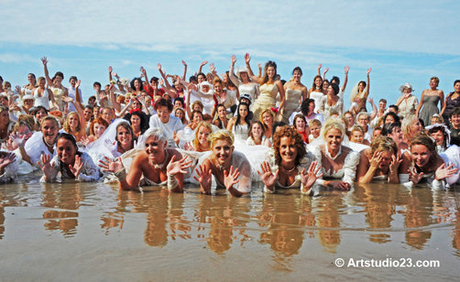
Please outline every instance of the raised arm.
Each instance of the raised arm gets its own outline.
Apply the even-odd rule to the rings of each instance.
[[[202,70],[203,66],[207,64],[209,62],[205,60],[205,61],[202,62],[199,67],[198,72],[198,73],[202,73]]]
[[[47,66],[48,61],[46,56],[45,56],[41,58],[41,60],[44,66],[44,70],[46,81],[47,79],[47,83],[49,86],[53,86],[54,85],[49,75],[49,72]]]
[[[182,59],[182,63],[184,66],[184,70],[183,74],[182,79],[183,80],[185,81],[186,79],[187,67],[187,63],[183,60]]]
[[[108,67],[109,79],[109,83],[111,83],[112,79],[113,81],[112,74],[113,68],[110,66]]]
[[[251,58],[248,52],[247,54],[246,52],[245,56],[245,60],[246,66],[248,70],[248,73],[251,79],[260,84],[261,82],[262,84],[263,79],[260,77],[255,76],[250,66],[250,62]]]
[[[121,105],[117,100],[115,96],[114,90],[113,90],[115,86],[112,84],[111,84],[106,95],[106,99],[108,99],[111,103],[116,111],[116,112],[120,112],[121,110]]]
[[[372,68],[369,68],[367,71],[367,90],[365,96],[367,98],[370,92],[370,73],[372,70]]]
[[[370,120],[373,120],[377,114],[378,112],[378,110],[375,104],[374,103],[373,99],[370,97],[369,96],[368,101],[371,105],[373,109],[373,111],[370,116]]]
[[[319,64],[317,68],[317,75],[320,76],[321,76],[321,72],[322,64]]]
[[[231,58],[231,63],[229,71],[229,77],[233,84],[238,87],[240,83],[238,79],[235,75],[234,72],[234,68],[236,61],[237,60],[235,55],[232,55]]]
[[[325,76],[326,74],[329,70],[329,68],[326,68],[323,72],[322,79],[325,80]]]
[[[172,88],[167,79],[165,72],[164,72],[160,63],[159,62],[157,66],[161,76],[162,76],[163,79],[166,87],[166,89],[170,89]]]
[[[341,91],[343,92],[341,93],[344,93],[348,82],[348,73],[350,68],[348,67],[350,66],[346,66],[344,69],[345,73],[344,81],[343,82]]]
[[[146,70],[145,70],[141,65],[140,70],[145,79],[148,86],[149,87],[150,87],[149,82],[149,81]]]

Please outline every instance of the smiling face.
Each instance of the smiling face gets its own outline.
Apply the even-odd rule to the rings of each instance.
[[[416,165],[420,168],[422,168],[428,164],[433,153],[424,145],[418,144],[414,144],[416,145],[411,146],[411,153],[412,159],[415,165]]]
[[[231,160],[231,156],[234,150],[234,148],[230,142],[226,140],[216,140],[213,147],[212,148],[213,155],[215,156],[217,161],[219,165],[223,165],[228,164]]]
[[[456,93],[460,93],[460,82],[457,82],[456,84],[455,82],[454,89]]]
[[[201,113],[199,112],[195,112],[193,116],[192,122],[196,124],[197,124],[203,120],[203,117]]]
[[[43,109],[41,109],[37,111],[35,115],[35,116],[39,123],[40,122],[41,124],[42,119],[47,115],[46,111]]]
[[[358,91],[361,92],[365,89],[365,87],[364,83],[360,82],[358,85]]]
[[[299,70],[295,70],[293,74],[293,77],[294,81],[299,82],[300,82],[302,75],[300,71]]]
[[[71,129],[76,130],[76,129],[79,125],[79,120],[78,115],[74,113],[75,114],[70,114],[68,117],[68,123]]]
[[[254,138],[259,139],[262,137],[263,131],[263,130],[259,123],[254,123],[252,126],[251,131],[252,129],[252,134]]]
[[[0,125],[3,125],[1,126],[6,127],[9,123],[10,122],[9,115],[9,111],[7,109],[0,111]]]
[[[417,119],[415,120],[414,121],[411,126],[411,135],[414,136],[421,132],[422,130],[422,126],[419,120]]]
[[[317,88],[320,88],[322,83],[322,79],[320,77],[316,77],[318,78],[315,78],[314,83]]]
[[[328,149],[333,152],[337,152],[339,149],[341,145],[342,139],[342,133],[339,129],[333,128],[332,128],[325,134],[326,144],[328,145]]]
[[[101,117],[105,120],[110,124],[111,124],[112,111],[110,109],[106,109],[106,108],[102,110]]]
[[[295,144],[295,140],[294,140],[289,137],[285,136],[280,139],[280,146],[279,151],[282,162],[287,163],[294,163],[298,153],[298,149],[296,145]]]
[[[356,131],[353,131],[350,137],[350,141],[356,143],[363,144],[364,142],[364,136],[362,132],[358,130],[354,130]]]
[[[249,76],[247,72],[240,72],[240,77],[243,83],[245,83],[249,82]]]
[[[182,121],[184,117],[184,113],[183,111],[178,109],[178,110],[175,111],[175,116],[181,120]]]
[[[240,104],[239,107],[238,113],[241,118],[243,119],[247,117],[248,113],[248,108],[246,104]]]
[[[306,123],[305,122],[302,118],[296,118],[294,124],[295,128],[300,132],[304,132],[305,130]]]
[[[452,125],[455,129],[459,129],[460,127],[460,115],[454,114],[453,116],[452,114],[451,121]]]
[[[41,130],[43,137],[46,142],[46,143],[50,144],[50,145],[55,143],[58,132],[59,129],[56,121],[52,120],[44,120],[42,123]]]
[[[91,109],[87,108],[85,108],[84,113],[84,117],[86,121],[90,121],[93,114],[93,111]]]
[[[330,84],[326,81],[324,81],[323,84],[322,90],[327,93],[327,89],[329,88]]]
[[[214,88],[214,89],[216,93],[221,93],[223,89],[222,84],[219,82],[217,82],[213,84]]]
[[[139,116],[137,115],[131,115],[131,116],[130,120],[133,127],[139,127],[141,123],[141,120]]]
[[[27,140],[31,137],[33,133],[31,131],[28,126],[24,125],[20,125],[17,131],[18,136],[21,138],[25,136],[25,140]]]
[[[56,145],[57,153],[58,156],[62,163],[69,165],[73,165],[75,161],[75,157],[77,150],[71,141],[64,138],[59,138]]]
[[[435,79],[431,79],[429,84],[431,89],[436,89],[438,85],[437,81]]]
[[[226,114],[227,116],[226,109],[224,106],[219,106],[218,109],[218,115],[220,119],[226,119]]]
[[[274,122],[273,120],[273,116],[270,114],[266,112],[262,115],[262,120],[265,125],[271,127],[271,124],[272,126]]]
[[[170,112],[167,106],[161,106],[157,109],[157,113],[159,118],[162,123],[167,123],[169,122]]]
[[[267,69],[267,75],[269,79],[274,79],[275,75],[276,75],[276,71],[274,67],[273,66],[269,66]]]
[[[437,146],[443,146],[445,140],[443,132],[440,130],[439,130],[430,134],[430,135],[435,141]]]
[[[200,145],[207,148],[209,146],[210,142],[208,139],[208,138],[211,133],[211,131],[207,128],[205,126],[201,126],[198,131],[198,136],[197,134],[198,141]]]
[[[118,141],[124,149],[125,148],[130,147],[132,143],[132,138],[131,134],[127,129],[122,126],[119,126],[117,130],[117,139]]]
[[[313,125],[310,127],[310,131],[312,135],[314,138],[318,138],[320,134],[321,128],[317,125]]]
[[[155,136],[151,136],[146,140],[145,147],[145,151],[148,155],[148,158],[151,163],[160,163],[160,162],[163,157],[166,144],[167,143],[160,140],[160,139]]]
[[[105,132],[106,128],[103,124],[95,123],[93,127],[94,131],[96,137],[98,138]]]
[[[335,94],[334,90],[331,85],[329,85],[327,89],[327,94],[331,96],[334,95],[335,95]]]

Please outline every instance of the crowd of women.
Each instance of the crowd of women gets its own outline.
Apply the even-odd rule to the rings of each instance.
[[[245,54],[241,67],[236,67],[237,57],[231,55],[229,70],[219,75],[214,64],[210,64],[210,72],[206,74],[203,69],[207,61],[200,64],[198,71],[187,79],[187,64],[183,60],[184,70],[183,75],[170,75],[158,64],[160,78],[148,76],[144,68],[140,67],[140,76],[131,80],[122,78],[109,67],[107,85],[94,81],[94,92],[85,105],[80,88],[81,81],[75,76],[70,76],[68,88],[63,85],[64,74],[58,71],[50,78],[47,57],[41,58],[45,74],[37,78],[29,72],[27,85],[12,87],[11,83],[1,78],[0,99],[0,181],[4,183],[15,180],[17,175],[28,174],[36,170],[42,170],[41,181],[50,182],[72,179],[80,181],[117,180],[121,189],[145,191],[149,187],[161,185],[174,192],[184,192],[184,183],[190,182],[200,186],[201,193],[210,194],[214,189],[225,188],[229,194],[237,197],[250,193],[254,182],[263,182],[265,192],[274,193],[280,189],[295,188],[308,195],[316,195],[325,190],[350,190],[354,182],[367,183],[374,181],[402,184],[409,188],[426,185],[434,189],[447,189],[459,180],[460,146],[460,80],[454,81],[454,90],[445,97],[444,92],[438,88],[439,78],[432,77],[428,89],[422,91],[420,104],[410,83],[400,86],[401,98],[387,108],[387,100],[380,99],[377,106],[369,96],[371,68],[367,69],[366,80],[360,81],[347,93],[349,67],[345,67],[342,86],[338,75],[326,80],[328,70],[319,65],[310,89],[302,83],[302,68],[294,67],[291,78],[284,81],[277,73],[277,64],[271,60],[253,72],[250,54]],[[344,95],[349,95],[352,104],[345,106]]]

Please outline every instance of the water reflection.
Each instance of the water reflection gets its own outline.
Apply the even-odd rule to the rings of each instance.
[[[340,228],[339,230],[341,220],[339,215],[339,211],[344,209],[342,197],[352,192],[334,192],[315,199],[315,210],[317,222],[317,227],[320,227],[317,233],[318,239],[321,244],[325,247],[325,251],[335,253],[336,249],[339,245],[341,241],[340,232]]]

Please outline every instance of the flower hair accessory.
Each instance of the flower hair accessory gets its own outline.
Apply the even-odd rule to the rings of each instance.
[[[279,112],[279,108],[277,106],[276,108],[272,107],[273,108],[270,108],[275,114]]]

